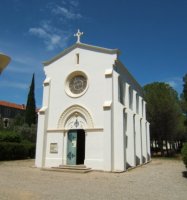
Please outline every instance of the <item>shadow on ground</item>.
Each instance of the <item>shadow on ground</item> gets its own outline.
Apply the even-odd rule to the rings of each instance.
[[[187,171],[183,171],[182,174],[184,178],[187,178]]]

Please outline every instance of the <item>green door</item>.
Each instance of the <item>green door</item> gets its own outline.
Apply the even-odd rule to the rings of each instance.
[[[76,130],[72,130],[68,132],[68,136],[67,151],[67,165],[76,165],[77,155],[77,132]]]

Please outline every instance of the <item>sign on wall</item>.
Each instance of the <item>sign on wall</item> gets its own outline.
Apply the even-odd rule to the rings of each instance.
[[[50,143],[50,153],[58,153],[58,144],[56,143]]]

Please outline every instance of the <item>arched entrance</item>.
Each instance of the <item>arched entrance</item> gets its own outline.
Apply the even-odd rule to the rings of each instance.
[[[67,149],[67,165],[75,165],[84,164],[85,154],[85,131],[82,129],[76,129],[72,130],[69,130],[68,132]]]
[[[68,134],[66,135],[65,133],[65,140],[66,144],[64,145],[67,149],[64,149],[65,155],[64,154],[65,163],[68,165],[75,165],[84,164],[85,156],[86,152],[85,151],[86,142],[85,135],[85,130],[94,128],[93,120],[90,113],[87,109],[79,105],[72,105],[63,112],[58,122],[58,128],[61,128],[67,130],[64,132]],[[67,143],[67,148],[66,146]]]

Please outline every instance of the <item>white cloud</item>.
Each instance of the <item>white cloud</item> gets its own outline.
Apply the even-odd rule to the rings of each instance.
[[[24,67],[11,65],[12,66],[8,66],[6,70],[6,71],[20,73],[26,73],[30,74],[31,72],[32,71],[28,70],[29,69]]]
[[[61,45],[59,45],[61,41],[61,37],[58,35],[52,35],[50,36],[48,41],[46,41],[46,43],[48,50],[52,50],[56,47],[59,46]],[[65,45],[64,43],[63,45]]]
[[[61,15],[66,18],[70,20],[80,19],[82,16],[80,13],[75,13],[72,9],[68,9],[64,7],[58,6],[56,6],[56,7],[52,9],[52,13],[56,14],[57,15]]]
[[[40,22],[38,26],[31,27],[29,30],[30,34],[39,38],[42,39],[48,50],[53,50],[59,47],[62,48],[66,47],[69,40],[70,36],[74,36],[71,30],[72,24],[72,20],[77,20],[83,18],[81,14],[79,12],[79,1],[77,0],[63,0],[58,4],[54,3],[53,1],[47,4],[45,8],[48,10],[48,18],[45,19]]]
[[[3,80],[5,81],[1,81],[1,83],[0,87],[4,87],[8,88],[9,87],[10,88],[11,86],[11,88],[24,89],[24,90],[29,88],[29,86],[28,85],[24,83],[21,83],[8,81]]]
[[[168,84],[176,90],[177,90],[181,89],[183,82],[181,77],[172,77],[167,79],[163,82],[169,83]]]
[[[29,57],[22,52],[23,53],[19,53],[22,55],[18,55],[18,52],[17,55],[12,55],[11,57],[12,59],[10,63],[6,69],[6,71],[13,73],[26,74],[32,74],[32,73],[40,70],[39,66],[43,64],[36,60],[36,59],[31,57],[31,56]]]
[[[177,85],[178,84],[174,81],[170,81],[166,82],[172,87],[175,88]]]
[[[75,0],[70,0],[69,2],[72,6],[77,7],[79,5],[79,1]]]
[[[31,57],[26,56],[28,55],[23,55],[23,52],[21,56],[20,55],[16,55],[12,56],[12,61],[16,61],[14,62],[25,65],[34,65],[38,64],[38,61],[35,59]]]
[[[70,35],[68,32],[64,32],[59,29],[56,28],[50,25],[50,23],[46,21],[44,21],[43,23],[42,21],[41,27],[34,27],[29,29],[29,33],[36,36],[37,37],[43,39],[44,42],[48,50],[53,50],[58,47],[62,47],[61,48],[66,46]]]
[[[29,31],[31,34],[36,35],[41,38],[48,38],[49,36],[44,29],[43,29],[39,27],[40,28],[30,28]]]

